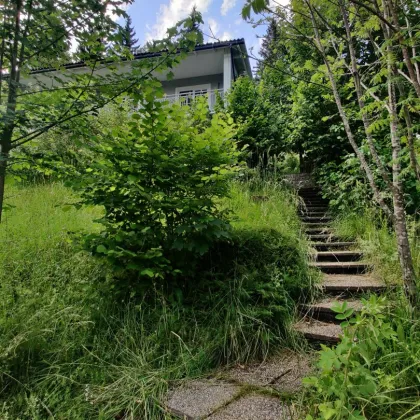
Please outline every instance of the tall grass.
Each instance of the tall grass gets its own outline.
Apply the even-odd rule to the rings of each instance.
[[[401,285],[402,279],[401,269],[399,263],[396,241],[395,235],[386,220],[378,217],[376,213],[367,208],[364,213],[349,213],[339,216],[336,221],[334,226],[339,236],[350,239],[356,239],[360,247],[364,252],[366,259],[370,261],[373,265],[373,274],[390,285]],[[417,278],[420,274],[420,221],[409,220],[408,226],[414,267],[417,273]]]
[[[231,363],[267,355],[273,347],[289,344],[288,323],[292,316],[295,301],[310,290],[311,280],[305,261],[305,245],[301,238],[293,194],[274,186],[261,187],[236,184],[232,185],[232,198],[222,204],[233,211],[235,218],[231,241],[217,243],[203,259],[194,279],[186,279],[188,287],[181,288],[168,295],[159,286],[151,287],[141,300],[119,301],[113,291],[116,280],[110,267],[78,249],[72,238],[72,232],[89,231],[98,229],[93,220],[101,214],[100,208],[77,209],[62,207],[78,199],[60,184],[24,187],[10,187],[8,201],[14,208],[8,212],[0,230],[0,418],[13,419],[73,418],[130,418],[157,419],[166,417],[162,403],[167,388],[180,380],[201,375],[222,363]],[[252,195],[267,195],[268,201],[253,201]]]
[[[332,418],[336,419],[355,418],[380,419],[420,419],[420,325],[418,308],[411,308],[403,292],[401,270],[399,264],[395,237],[387,221],[377,217],[376,213],[367,208],[363,213],[353,213],[341,214],[334,223],[337,233],[344,238],[355,239],[369,262],[373,263],[373,275],[383,280],[390,288],[382,294],[381,304],[369,312],[365,313],[356,333],[357,341],[351,341],[354,333],[350,328],[343,342],[332,349],[324,348],[320,353],[319,363],[321,366],[319,376],[323,382],[323,388],[313,388],[305,397],[305,409],[317,418]],[[417,234],[419,227],[413,220],[409,222],[410,239],[414,264],[418,277],[420,266],[420,244]],[[367,379],[362,383],[371,382],[371,389],[369,395],[359,396],[357,383],[364,374]],[[342,370],[346,371],[346,382],[341,385],[333,381]],[[338,373],[335,367],[328,368],[328,360],[334,367],[334,357],[338,358],[342,364]],[[372,303],[380,301],[371,296]]]

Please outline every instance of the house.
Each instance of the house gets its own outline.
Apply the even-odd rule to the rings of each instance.
[[[169,81],[164,74],[156,73],[155,76],[161,81],[165,94],[165,99],[170,102],[179,101],[183,103],[188,103],[195,97],[201,95],[207,95],[210,109],[214,106],[218,93],[222,98],[226,91],[230,89],[233,81],[240,75],[252,76],[250,64],[244,39],[231,40],[197,45],[194,50],[172,70],[174,77]],[[59,83],[55,78],[58,74],[59,70],[48,68],[32,70],[28,79],[23,82],[33,86],[38,84],[49,88]],[[118,72],[130,71],[133,62],[158,55],[154,53],[137,53],[132,61],[125,60],[118,63]],[[74,73],[84,73],[92,71],[82,62],[64,65],[65,69]],[[108,70],[105,66],[95,73],[99,75],[105,75]]]

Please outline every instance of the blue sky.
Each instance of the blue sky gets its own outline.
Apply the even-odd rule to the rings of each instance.
[[[265,34],[265,27],[259,27],[255,28],[250,24],[242,20],[241,15],[241,9],[245,0],[135,0],[133,4],[127,9],[128,14],[131,16],[137,35],[141,44],[148,40],[155,39],[162,37],[165,33],[167,28],[174,25],[177,21],[183,18],[190,12],[194,5],[202,13],[204,21],[203,32],[210,35],[209,25],[216,38],[222,40],[240,38],[245,38],[246,44],[249,52],[253,49],[253,55],[257,55],[260,48],[260,41],[256,36]],[[206,42],[214,42],[215,40],[211,38],[205,38]],[[251,60],[252,68],[257,63]]]

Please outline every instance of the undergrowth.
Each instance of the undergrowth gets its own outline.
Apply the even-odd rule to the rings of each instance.
[[[300,225],[296,215],[294,195],[272,184],[262,188],[258,185],[234,184],[230,199],[220,204],[233,210],[235,215],[231,240],[217,242],[202,259],[195,276],[174,287],[153,286],[140,298],[124,300],[114,293],[115,277],[107,263],[80,250],[73,241],[72,232],[91,232],[100,228],[92,221],[102,214],[99,208],[75,209],[69,205],[77,199],[60,183],[22,188],[10,186],[8,203],[14,206],[6,215],[4,223],[0,227],[0,379],[1,383],[0,414],[1,419],[88,418],[132,418],[157,419],[167,417],[161,403],[167,389],[178,381],[202,375],[221,364],[240,362],[267,355],[274,345],[290,345],[292,338],[287,329],[296,302],[310,293],[312,277],[306,266],[305,245],[300,236]],[[268,201],[254,200],[253,196],[266,196]]]
[[[384,281],[388,284],[401,284],[402,280],[402,276],[398,256],[395,236],[386,219],[379,218],[373,210],[365,209],[364,212],[356,213],[348,213],[337,218],[334,228],[339,236],[345,238],[357,241],[359,246],[363,251],[367,260],[371,262],[373,266],[373,274]],[[420,221],[409,220],[408,227],[414,267],[417,271],[417,278],[420,274]]]
[[[349,321],[345,321],[352,315],[352,309],[344,307],[335,308],[338,313],[337,318],[344,321],[342,324],[344,332],[340,344],[331,348],[323,346],[319,353],[316,375],[305,380],[309,388],[303,398],[305,399],[303,411],[308,413],[307,420],[376,419],[420,419],[420,346],[418,309],[410,306],[403,291],[401,270],[398,259],[395,237],[387,221],[377,217],[377,213],[365,208],[364,212],[341,214],[334,223],[334,228],[340,237],[357,241],[359,246],[364,252],[366,260],[373,264],[372,275],[385,282],[390,288],[379,297],[372,295],[363,301],[364,309]],[[418,276],[420,267],[420,246],[418,234],[419,227],[412,219],[409,224],[414,265]]]

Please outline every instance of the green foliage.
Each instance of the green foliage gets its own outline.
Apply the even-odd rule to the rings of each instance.
[[[341,324],[343,328],[343,336],[339,344],[333,348],[322,346],[317,364],[318,376],[306,378],[303,382],[311,388],[307,397],[311,398],[307,419],[355,419],[416,418],[420,411],[420,405],[418,399],[418,377],[420,365],[419,321],[414,321],[400,309],[393,308],[393,314],[390,313],[386,298],[373,295],[368,299],[362,299],[363,307],[362,311]],[[334,308],[338,314],[336,318],[340,320],[346,319],[354,313],[344,305]]]
[[[232,121],[216,114],[209,120],[205,97],[192,108],[178,105],[169,106],[155,99],[154,88],[140,104],[140,111],[132,113],[130,123],[98,133],[93,149],[95,159],[74,184],[80,192],[83,203],[101,206],[106,210],[104,215],[99,221],[105,229],[98,235],[92,235],[87,238],[87,246],[94,254],[103,255],[118,269],[130,271],[132,277],[161,278],[179,275],[181,270],[193,269],[195,259],[206,252],[213,241],[227,236],[229,228],[226,213],[218,207],[217,201],[229,193],[229,180],[238,168],[237,163],[238,153],[232,138],[236,132]]]
[[[127,97],[124,102],[119,105],[109,104],[93,115],[88,115],[75,121],[70,121],[62,126],[50,130],[31,142],[24,145],[12,151],[9,166],[8,172],[14,179],[26,182],[51,181],[60,179],[67,180],[80,176],[80,172],[85,171],[94,157],[91,147],[93,142],[91,137],[100,136],[104,129],[111,130],[128,123],[131,111]],[[55,94],[50,94],[48,99],[55,103]]]
[[[348,211],[340,215],[334,224],[334,229],[340,237],[357,240],[359,246],[363,251],[365,256],[373,265],[373,275],[378,278],[383,279],[388,285],[400,285],[402,277],[401,269],[398,256],[396,239],[388,220],[384,217],[380,217],[375,208],[366,208],[361,212],[357,213]],[[420,247],[419,222],[410,217],[408,224],[408,230],[412,253],[413,264],[418,276],[420,274]]]
[[[270,92],[266,89],[262,83],[258,83],[247,77],[240,77],[235,82],[232,89],[227,98],[228,104],[228,109],[235,121],[240,126],[236,137],[240,149],[247,145],[248,161],[252,167],[262,162],[264,167],[266,164],[270,155],[275,155],[284,150],[285,144],[283,143],[285,126],[282,114],[280,110],[280,105],[270,101],[268,96]]]
[[[330,207],[337,212],[345,213],[347,211],[363,213],[366,208],[370,208],[373,199],[373,195],[370,187],[360,167],[360,163],[354,154],[349,154],[342,157],[341,162],[333,162],[325,163],[318,167],[314,174],[318,183],[321,187],[324,197],[328,199]],[[416,214],[420,204],[420,195],[418,189],[418,182],[411,171],[406,170],[402,176],[406,206],[406,210],[408,214]],[[378,169],[374,173],[376,184],[383,186],[384,182]],[[383,196],[390,205],[392,204],[392,197],[390,192],[382,194]],[[407,153],[402,153],[402,160],[408,161]],[[363,150],[367,155],[367,150]]]
[[[361,171],[360,165],[358,159],[352,154],[348,154],[341,163],[330,162],[323,165],[316,171],[317,180],[322,190],[323,196],[329,200],[329,205],[335,212],[345,212],[351,209],[352,213],[363,210],[368,202],[372,201],[372,194]]]
[[[230,241],[221,238],[200,260],[194,280],[178,287],[169,294],[158,286],[140,298],[123,303],[115,297],[113,271],[102,259],[97,259],[73,247],[70,232],[81,231],[97,232],[101,226],[91,221],[103,215],[103,210],[97,207],[76,209],[67,205],[78,201],[78,197],[58,183],[25,187],[9,185],[8,203],[15,207],[6,213],[0,231],[0,288],[0,379],[2,390],[0,397],[0,417],[6,419],[23,419],[70,418],[74,419],[130,417],[154,420],[166,418],[161,402],[168,387],[178,381],[203,375],[221,362],[244,362],[288,343],[287,324],[293,312],[294,301],[307,291],[310,284],[296,211],[294,195],[273,185],[253,186],[252,191],[244,184],[233,184],[230,198],[223,199],[221,205],[236,214]],[[266,195],[269,201],[254,202],[252,195]]]

